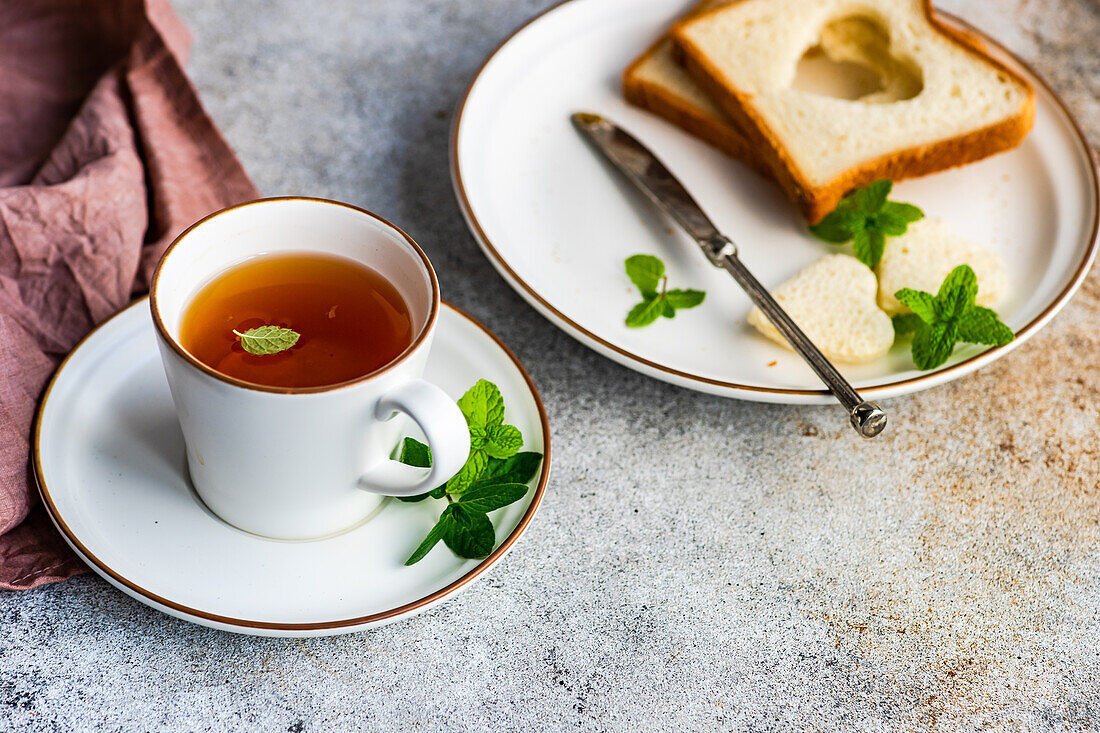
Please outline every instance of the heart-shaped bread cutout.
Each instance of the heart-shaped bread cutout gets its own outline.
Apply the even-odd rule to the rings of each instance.
[[[878,22],[869,17],[856,15],[833,20],[823,27],[818,42],[804,52],[797,66],[791,85],[793,89],[824,96],[869,103],[888,103],[910,99],[918,95],[924,87],[920,68],[910,60],[896,57],[891,53],[889,33]]]
[[[910,311],[893,296],[900,288],[909,288],[936,293],[947,275],[958,265],[967,264],[975,271],[978,283],[977,305],[994,308],[1001,300],[1007,289],[1007,270],[1004,260],[997,254],[962,238],[944,220],[930,217],[909,225],[908,230],[901,236],[888,238],[882,259],[876,270],[879,282],[878,305],[889,315]]]
[[[824,257],[803,270],[773,291],[774,297],[795,322],[828,358],[837,362],[864,363],[875,359],[888,352],[895,338],[891,319],[875,304],[878,286],[874,273],[855,258],[843,253]],[[792,348],[759,309],[754,307],[748,317],[748,322],[769,338],[786,347]]]

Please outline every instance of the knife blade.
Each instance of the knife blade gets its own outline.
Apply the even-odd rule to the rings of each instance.
[[[875,437],[883,431],[887,422],[887,414],[875,403],[864,400],[805,334],[740,260],[737,247],[731,239],[721,233],[683,185],[649,149],[620,127],[598,115],[586,112],[577,112],[570,117],[577,129],[629,180],[652,202],[681,226],[699,245],[703,253],[713,265],[727,271],[813,370],[847,411],[852,427],[865,438]]]

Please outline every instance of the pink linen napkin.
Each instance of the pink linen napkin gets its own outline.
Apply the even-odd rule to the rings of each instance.
[[[190,41],[186,30],[165,0],[0,0],[0,589],[27,589],[87,571],[59,536],[40,505],[30,465],[30,434],[37,399],[58,362],[89,330],[146,289],[157,260],[174,236],[207,213],[259,195],[235,156],[209,118],[181,67]]]

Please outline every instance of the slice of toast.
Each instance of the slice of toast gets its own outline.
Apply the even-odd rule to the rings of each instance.
[[[671,32],[690,74],[727,113],[811,223],[819,222],[849,190],[882,178],[894,180],[923,175],[975,161],[1018,145],[1030,130],[1034,120],[1034,91],[1022,77],[987,55],[971,36],[948,28],[935,18],[928,0],[808,0],[736,0],[681,22]],[[815,58],[845,68],[858,67],[859,73],[877,83],[877,89],[850,99],[799,86],[802,63]]]
[[[672,39],[666,34],[659,38],[624,71],[622,83],[624,95],[628,102],[655,114],[769,177],[770,169],[746,138],[735,126],[729,115],[714,103],[688,73],[676,57]],[[683,19],[690,18],[725,4],[729,0],[701,0]]]

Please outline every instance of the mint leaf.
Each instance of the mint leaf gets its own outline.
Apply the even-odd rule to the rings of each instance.
[[[497,459],[506,459],[515,454],[523,444],[523,436],[517,428],[511,425],[497,425],[488,429],[486,437],[485,450],[489,457]]]
[[[431,456],[429,447],[425,444],[410,437],[406,437],[402,444],[399,461],[407,465],[426,468],[431,466]],[[400,501],[408,503],[418,502],[430,497],[439,498],[443,493],[443,486],[418,495],[397,497]]]
[[[870,268],[875,268],[881,260],[885,246],[885,238],[882,232],[873,228],[868,228],[856,233],[854,237],[854,253],[857,259]]]
[[[893,317],[892,322],[896,339],[914,332],[920,327],[923,322],[920,317],[913,313],[907,314],[900,314]]]
[[[705,298],[705,292],[696,290],[686,289],[676,289],[667,291],[666,298],[670,306],[675,309],[687,309],[695,307],[701,304]]]
[[[476,450],[483,449],[487,440],[487,432],[485,428],[477,427],[469,427],[470,436],[471,450]]]
[[[407,465],[418,467],[430,467],[431,463],[431,455],[429,446],[417,440],[407,436],[403,441],[399,461]]]
[[[473,490],[486,482],[507,483],[527,483],[535,477],[542,459],[542,454],[535,452],[528,451],[518,453],[504,460],[491,458],[479,478],[469,489]]]
[[[861,210],[868,214],[879,211],[886,202],[893,185],[892,180],[884,179],[876,181],[861,189],[857,189],[853,194],[853,198]]]
[[[459,495],[479,478],[487,465],[490,456],[503,459],[513,455],[522,445],[522,435],[514,426],[503,425],[504,413],[504,401],[499,389],[494,383],[481,379],[457,401],[470,427],[471,451],[466,463],[458,473],[446,483],[446,492],[451,495]]]
[[[1005,345],[1015,339],[1011,329],[997,318],[996,312],[975,304],[978,288],[976,276],[971,268],[965,264],[954,268],[941,285],[936,295],[911,289],[901,289],[894,295],[898,300],[912,309],[914,313],[894,317],[895,335],[915,330],[912,346],[913,361],[922,370],[938,368],[948,360],[958,341],[994,346]]]
[[[495,544],[495,529],[485,513],[468,509],[459,504],[453,504],[448,507],[451,520],[444,525],[442,537],[444,542],[458,556],[469,559],[480,559],[490,555]]]
[[[996,313],[990,309],[978,306],[974,306],[963,314],[958,320],[958,333],[960,340],[970,343],[994,346],[1001,346],[1011,342],[1015,337],[1012,329],[1000,321]]]
[[[464,394],[457,402],[458,406],[472,428],[485,428],[502,423],[504,414],[504,404],[502,395],[496,385],[487,380],[481,379]]]
[[[451,515],[451,507],[447,507],[437,522],[431,529],[425,539],[405,562],[405,566],[410,566],[420,561],[448,532],[452,531],[450,526],[453,522]]]
[[[864,211],[864,195],[861,188],[857,188],[852,190],[842,198],[833,211],[847,211],[860,213]]]
[[[446,493],[453,495],[461,494],[480,476],[488,462],[489,458],[484,450],[472,450],[467,461],[459,472],[446,483]]]
[[[534,451],[518,452],[523,442],[522,432],[515,426],[504,424],[504,403],[499,388],[487,380],[480,380],[458,402],[470,428],[472,450],[463,468],[443,486],[415,497],[399,497],[404,502],[415,502],[430,498],[445,498],[448,503],[428,535],[406,562],[408,566],[419,561],[441,540],[461,557],[475,559],[486,557],[495,546],[495,530],[486,513],[508,505],[525,496],[544,456]],[[430,447],[410,436],[402,441],[399,460],[408,465],[427,467],[432,463]]]
[[[908,224],[923,218],[923,212],[914,205],[886,200],[894,184],[888,180],[880,180],[855,190],[843,198],[832,212],[825,216],[818,224],[809,226],[810,232],[820,239],[835,244],[841,244],[853,240],[855,257],[872,269],[881,261],[886,236],[899,236],[907,231]]]
[[[659,258],[649,255],[638,254],[627,258],[625,262],[625,271],[632,282],[646,298],[655,296],[661,279],[665,272],[665,265]]]
[[[906,224],[915,222],[924,218],[924,212],[918,207],[908,203],[888,201],[881,207],[880,215],[887,215],[894,219],[903,220]]]
[[[868,220],[870,227],[887,236],[899,236],[903,234],[907,231],[908,222],[901,218],[892,215],[883,210]]]
[[[634,255],[626,259],[625,265],[628,276],[641,292],[643,300],[631,308],[624,321],[628,327],[637,328],[651,324],[661,317],[674,318],[678,309],[695,307],[704,301],[705,295],[702,291],[686,289],[667,290],[667,279],[663,262],[659,258],[649,255]]]
[[[970,266],[964,264],[953,269],[944,280],[936,296],[936,301],[939,306],[942,317],[948,319],[961,316],[968,309],[974,305],[978,290],[977,277]]]
[[[271,355],[290,349],[299,341],[300,334],[293,330],[272,325],[266,325],[250,329],[242,333],[234,329],[233,333],[238,336],[242,347],[246,352],[255,355]]]
[[[842,244],[852,239],[855,233],[863,228],[864,218],[862,212],[854,208],[842,208],[839,204],[836,209],[815,225],[809,225],[810,232],[820,239],[833,244]]]
[[[498,483],[483,486],[469,491],[454,504],[467,510],[485,513],[501,508],[522,499],[526,494],[529,487],[522,483]]]
[[[895,292],[895,298],[908,308],[923,321],[928,324],[934,324],[938,319],[939,315],[935,296],[925,292],[907,288],[903,288]]]
[[[625,320],[625,324],[629,327],[636,328],[652,324],[664,313],[664,299],[656,295],[632,307]]]
[[[918,330],[913,338],[912,352],[915,365],[922,370],[936,369],[948,360],[954,348],[957,335],[953,326],[946,324],[937,324],[932,326],[926,325]]]

